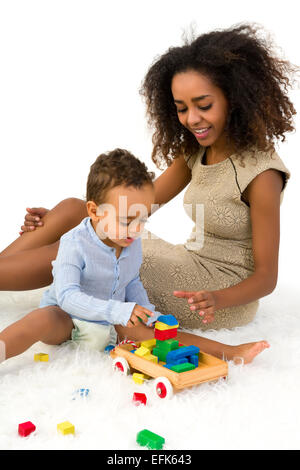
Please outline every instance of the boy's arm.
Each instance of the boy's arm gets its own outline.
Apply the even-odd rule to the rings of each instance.
[[[163,314],[155,310],[155,306],[150,302],[146,291],[141,281],[139,272],[132,281],[130,281],[126,288],[125,295],[125,302],[134,302],[143,307],[146,308],[154,313],[154,316],[148,320],[147,325],[149,325],[156,321],[159,316]]]
[[[130,318],[131,314],[136,302],[123,302],[115,300],[103,300],[87,294],[81,291],[81,287],[80,280],[82,271],[84,267],[84,262],[79,245],[75,242],[69,240],[61,242],[59,253],[55,266],[55,280],[56,296],[59,307],[68,313],[80,319],[91,321],[105,321],[112,324],[118,324],[126,326]]]

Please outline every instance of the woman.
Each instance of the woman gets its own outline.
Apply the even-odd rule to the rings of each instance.
[[[229,328],[246,324],[253,319],[258,307],[258,300],[274,290],[277,280],[279,240],[279,209],[289,172],[274,149],[276,139],[285,140],[285,133],[294,130],[292,120],[295,110],[286,93],[296,67],[272,54],[271,45],[259,39],[255,26],[242,25],[230,29],[203,34],[189,44],[170,49],[151,66],[145,78],[141,91],[146,100],[149,123],[154,127],[152,160],[160,167],[165,163],[168,167],[155,182],[156,204],[165,204],[188,186],[184,198],[194,222],[197,223],[197,204],[204,204],[204,227],[195,226],[192,236],[185,244],[173,245],[158,239],[143,240],[144,260],[140,275],[150,299],[159,311],[176,316],[181,326],[191,328]],[[76,199],[67,199],[50,211],[42,208],[29,209],[22,229],[25,233],[1,253],[0,289],[33,289],[51,284],[51,262],[56,256],[60,236],[81,221],[86,215],[84,202]],[[201,245],[202,227],[204,231],[204,241]]]

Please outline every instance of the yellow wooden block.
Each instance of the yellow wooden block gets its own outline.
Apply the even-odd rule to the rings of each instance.
[[[162,322],[157,321],[155,324],[155,328],[162,331],[178,328],[179,326],[179,324],[170,326],[171,325],[168,325]]]
[[[146,355],[150,354],[151,351],[147,348],[143,346],[139,347],[139,348],[135,350],[134,354],[139,356],[144,357]]]
[[[48,354],[40,353],[36,353],[38,354],[34,354],[34,360],[37,361],[48,362],[49,358]]]
[[[138,384],[143,384],[145,379],[145,375],[143,374],[137,373],[133,373],[132,377],[135,383]]]
[[[145,347],[151,351],[156,345],[156,339],[155,338],[141,342],[141,346],[144,347]]]
[[[158,363],[158,357],[151,354],[147,354],[149,355],[145,355],[144,358],[145,359],[150,361],[154,363]]]
[[[67,422],[63,422],[57,425],[57,431],[64,435],[71,434],[75,434],[75,427],[70,422],[66,421]]]

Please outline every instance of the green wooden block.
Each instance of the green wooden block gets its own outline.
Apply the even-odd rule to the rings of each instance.
[[[152,355],[156,356],[157,358],[158,356],[159,361],[167,362],[166,361],[166,357],[168,353],[168,351],[162,351],[158,348],[154,348],[152,351]]]
[[[178,340],[170,339],[168,340],[163,340],[165,341],[157,340],[156,343],[156,347],[160,349],[161,350],[167,350],[169,351],[178,349],[179,345],[179,344]]]
[[[165,439],[162,437],[146,429],[144,429],[137,434],[136,442],[142,446],[146,446],[151,449],[157,449],[159,450],[163,448],[163,444],[165,443]]]
[[[184,372],[195,369],[195,365],[188,362],[185,363],[176,365],[171,367],[171,371],[172,370],[179,373],[182,372]]]

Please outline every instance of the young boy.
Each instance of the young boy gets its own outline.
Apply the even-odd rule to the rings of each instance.
[[[2,343],[2,357],[5,343],[5,355],[2,360],[22,353],[38,340],[51,345],[60,344],[70,339],[78,343],[83,343],[102,352],[108,344],[115,344],[117,336],[113,325],[121,325],[132,328],[143,322],[150,324],[162,313],[155,311],[140,280],[139,271],[142,260],[142,253],[140,236],[154,200],[153,173],[149,173],[144,163],[125,150],[117,149],[109,153],[100,155],[91,167],[87,183],[87,210],[89,217],[85,218],[79,225],[62,236],[57,257],[53,264],[53,282],[44,295],[38,308],[4,330],[0,335]]]
[[[136,340],[153,338],[153,329],[148,327],[161,315],[150,302],[140,279],[139,272],[142,261],[142,253],[140,236],[155,199],[153,182],[154,174],[148,172],[146,166],[126,150],[117,149],[109,153],[100,155],[91,167],[87,184],[87,208],[88,216],[77,226],[62,236],[57,257],[53,263],[53,282],[42,298],[40,307],[8,327],[0,333],[0,362],[22,353],[37,341],[52,345],[57,345],[70,340],[103,351],[107,345],[116,343],[116,330],[122,335],[126,334]],[[269,345],[264,341],[234,346],[227,345],[184,332],[178,332],[178,337],[182,343],[197,345],[204,351],[217,356],[232,359],[236,356],[242,358],[245,363],[251,362],[254,357]]]

